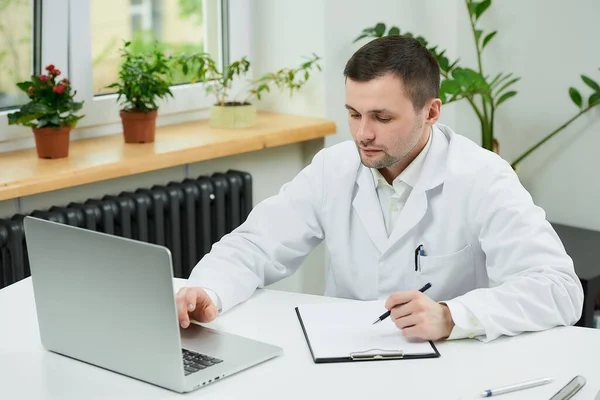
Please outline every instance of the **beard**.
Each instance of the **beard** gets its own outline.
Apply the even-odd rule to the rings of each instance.
[[[394,155],[389,152],[389,149],[377,147],[380,151],[376,155],[369,157],[361,152],[360,147],[370,147],[373,141],[367,142],[356,142],[357,149],[363,165],[370,168],[381,169],[390,167],[407,157],[419,143],[421,139],[421,135],[420,135],[424,122],[422,118],[417,118],[409,136],[411,138],[416,138],[413,143],[409,143],[408,146],[403,146],[399,152],[400,154]]]

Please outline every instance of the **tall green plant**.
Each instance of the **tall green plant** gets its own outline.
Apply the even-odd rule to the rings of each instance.
[[[464,99],[469,102],[481,125],[481,145],[488,150],[494,150],[495,138],[495,119],[498,107],[511,98],[517,95],[514,85],[521,79],[512,73],[499,73],[493,77],[485,74],[482,59],[485,47],[497,36],[497,31],[486,32],[478,26],[479,20],[492,4],[491,0],[476,1],[470,0],[465,0],[466,9],[469,15],[469,22],[474,41],[478,68],[474,69],[460,66],[459,59],[451,61],[445,54],[447,50],[439,50],[437,46],[430,46],[428,41],[421,36],[416,36],[409,32],[401,33],[400,28],[393,26],[388,29],[384,23],[378,23],[373,27],[364,29],[354,42],[370,37],[380,37],[401,34],[408,37],[413,37],[429,50],[439,63],[442,79],[440,89],[440,98],[443,104],[447,104]],[[600,103],[600,86],[590,78],[582,75],[584,82],[594,90],[585,106],[581,94],[574,88],[569,89],[570,96],[573,101],[580,109],[578,113],[518,157],[511,165],[516,169],[521,161],[548,140],[596,105]]]

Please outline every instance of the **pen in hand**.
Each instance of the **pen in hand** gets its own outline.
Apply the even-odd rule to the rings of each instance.
[[[390,316],[391,312],[391,310],[388,310],[388,311],[381,315],[378,319],[373,322],[373,325],[377,323],[382,321]],[[423,293],[424,292],[431,287],[431,283],[428,283],[420,289],[418,290]]]

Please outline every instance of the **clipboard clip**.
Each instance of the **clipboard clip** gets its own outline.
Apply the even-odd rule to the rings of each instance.
[[[405,356],[402,350],[396,350],[374,349],[369,349],[369,350],[358,352],[353,352],[349,354],[351,359],[355,361],[374,360],[399,359],[401,359]]]

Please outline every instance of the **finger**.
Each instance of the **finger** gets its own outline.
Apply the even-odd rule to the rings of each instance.
[[[178,293],[176,297],[176,302],[178,317],[180,324],[183,328],[187,328],[189,325],[189,319],[188,312],[186,308],[186,300],[188,288],[182,288]]]
[[[391,312],[390,316],[391,316],[393,320],[407,316],[415,312],[415,306],[416,302],[414,301],[410,301],[410,302],[397,306],[391,309]]]
[[[427,339],[425,330],[423,326],[421,325],[413,325],[415,326],[407,327],[402,329],[402,333],[406,338],[410,338]]]
[[[385,306],[389,310],[396,306],[404,304],[423,295],[420,291],[409,291],[407,292],[396,292],[390,295],[387,300]]]
[[[420,315],[416,314],[412,314],[396,319],[394,322],[396,326],[400,329],[402,329],[415,326],[422,322],[422,319]]]
[[[191,289],[186,292],[185,297],[185,302],[184,306],[187,311],[191,312],[195,310],[197,305],[197,299],[198,295],[197,290],[193,289]]]

